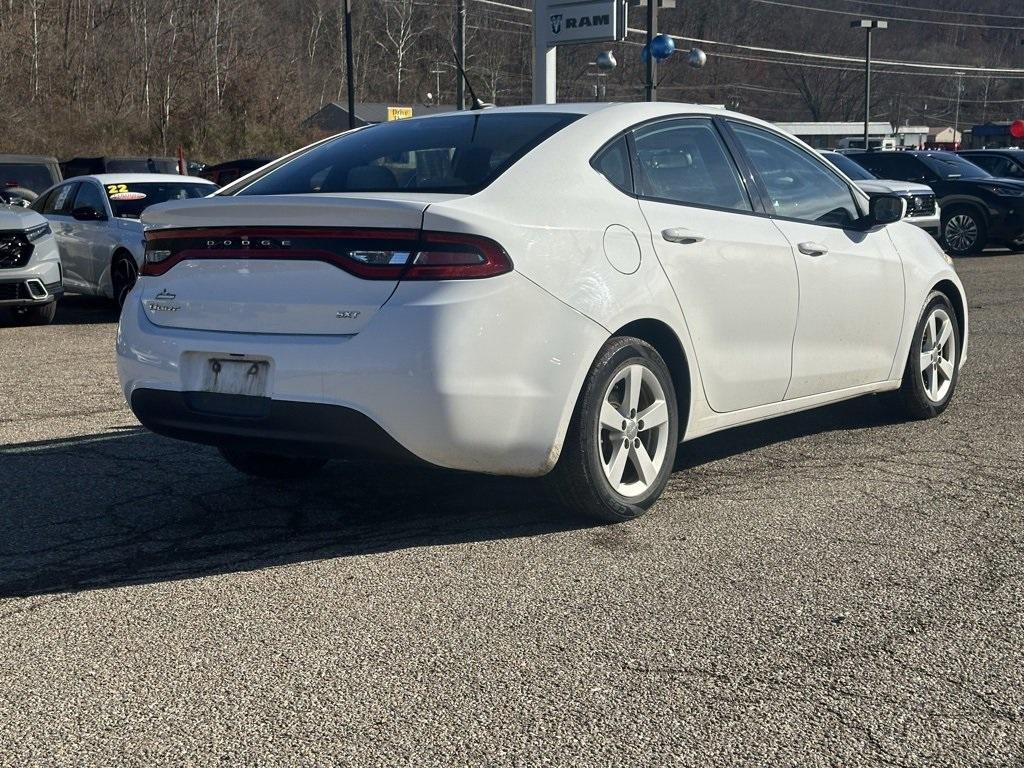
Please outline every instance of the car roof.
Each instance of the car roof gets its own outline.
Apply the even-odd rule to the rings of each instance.
[[[101,184],[160,183],[174,182],[212,184],[209,180],[198,177],[173,174],[136,173],[110,173],[106,174],[100,174],[71,177],[65,181],[89,179],[95,180]]]
[[[56,158],[52,156],[24,155],[8,154],[0,154],[0,163],[27,163],[50,164],[57,164],[58,162]]]
[[[995,154],[1002,153],[1017,154],[1024,153],[1024,149],[1008,147],[1009,148],[986,148],[974,149],[960,150],[958,154],[966,154],[970,153],[975,154]]]

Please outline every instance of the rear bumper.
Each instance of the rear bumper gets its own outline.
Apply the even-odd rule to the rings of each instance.
[[[608,333],[603,327],[568,307],[516,272],[484,280],[403,283],[359,333],[346,335],[294,335],[190,330],[155,325],[138,300],[150,278],[142,278],[121,315],[117,344],[119,374],[125,396],[142,422],[160,433],[204,443],[223,444],[224,439],[245,439],[248,449],[305,453],[346,452],[352,432],[383,433],[406,453],[431,464],[454,469],[505,475],[540,476],[554,467],[584,377]],[[196,367],[225,354],[267,360],[269,413],[262,424],[208,416],[193,408],[182,411],[181,398],[203,387]],[[303,414],[320,413],[319,406],[338,407],[360,415],[360,419],[329,417],[308,436],[294,432],[285,416],[304,404]],[[151,390],[179,395],[162,401]],[[172,415],[160,416],[165,405]]]
[[[131,408],[144,426],[158,434],[197,443],[251,450],[255,449],[287,455],[364,460],[377,460],[395,463],[419,463],[418,459],[364,414],[344,406],[283,401],[237,395],[165,391],[141,388],[131,394]]]

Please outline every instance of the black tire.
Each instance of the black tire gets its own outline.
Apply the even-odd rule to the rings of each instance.
[[[55,317],[57,308],[57,301],[53,300],[45,304],[13,308],[10,312],[12,321],[15,325],[34,326],[42,326],[51,324]]]
[[[586,379],[569,427],[557,465],[547,478],[548,486],[564,506],[586,517],[607,522],[621,522],[639,517],[656,502],[664,490],[673,467],[678,441],[679,420],[675,386],[670,371],[659,353],[645,341],[631,337],[614,337],[604,344]],[[663,435],[659,427],[643,426],[641,421],[627,413],[621,400],[617,410],[628,428],[613,433],[601,426],[601,411],[607,397],[614,399],[619,385],[629,386],[621,376],[637,365],[651,372],[661,389],[667,412]],[[605,469],[606,460],[614,466],[615,450],[633,444],[637,452],[642,446],[647,457],[653,459],[665,448],[660,466],[652,465],[657,471],[652,482],[645,484],[633,452],[628,452],[619,476],[623,482],[633,476],[646,489],[625,495],[612,486]],[[650,380],[641,379],[640,404],[653,402]]]
[[[115,302],[119,310],[123,308],[126,298],[136,283],[138,276],[138,268],[134,258],[127,254],[120,254],[113,259],[111,270],[111,278]]]
[[[327,463],[327,459],[289,456],[221,447],[219,451],[224,459],[233,467],[242,473],[258,478],[276,480],[296,480],[311,477],[320,471]]]
[[[986,247],[988,238],[986,221],[975,209],[968,207],[956,207],[947,212],[943,210],[941,232],[941,241],[946,251],[952,255],[960,257],[972,255],[980,252]]]
[[[938,291],[930,293],[915,329],[905,369],[901,387],[895,394],[895,401],[902,416],[917,420],[932,418],[942,413],[948,406],[954,394],[958,380],[961,339],[958,319],[947,297]],[[951,329],[951,345],[947,348],[953,350],[952,374],[944,378],[948,385],[941,397],[934,398],[926,388],[938,377],[940,394],[944,377],[937,361],[928,372],[923,367],[929,345],[927,337],[930,319],[937,310],[947,318]]]

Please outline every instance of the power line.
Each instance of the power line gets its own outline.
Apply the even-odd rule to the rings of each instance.
[[[758,52],[856,64],[862,64],[863,60],[856,57],[832,54],[824,54],[739,44],[668,34],[672,39],[709,45],[717,45]],[[982,67],[963,65],[949,65],[920,62],[904,62],[892,60],[873,59],[874,63],[881,65],[947,71],[958,71],[986,73],[990,76],[1001,75],[1024,75],[1024,69]],[[646,29],[627,28],[629,33],[646,34]]]
[[[1020,26],[993,25],[964,22],[943,21],[917,18],[890,16],[875,16],[875,18],[892,21],[898,21],[910,23],[985,29],[1015,30],[1022,31],[1024,27]],[[778,0],[749,0],[749,1],[766,5],[855,17],[862,16],[862,12],[830,9],[804,5]]]
[[[887,2],[880,0],[839,0],[843,2],[887,8],[895,8],[930,13],[1004,19],[1024,20],[1024,16],[1005,14],[993,12],[961,11],[946,9],[925,7]]]

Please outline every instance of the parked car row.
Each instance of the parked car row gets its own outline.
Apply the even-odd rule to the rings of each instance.
[[[876,194],[874,188],[907,196],[912,221],[937,235],[947,252],[955,256],[965,256],[977,253],[989,246],[998,245],[1017,250],[1024,248],[1024,150],[966,150],[958,153],[946,151],[851,151],[822,153],[869,194]],[[906,185],[902,192],[898,190],[897,184]]]

